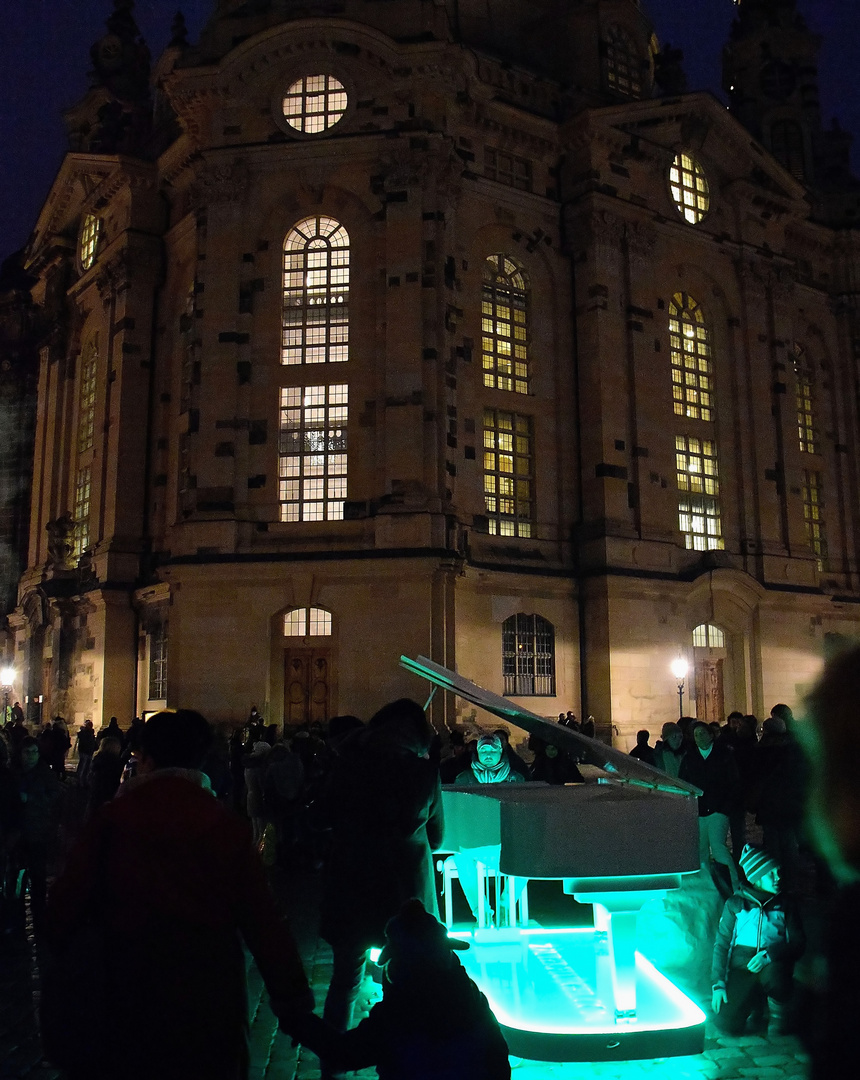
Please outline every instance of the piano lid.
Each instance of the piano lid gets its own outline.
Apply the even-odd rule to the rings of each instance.
[[[585,757],[586,762],[602,769],[616,781],[657,790],[695,796],[702,794],[699,789],[610,746],[557,723],[549,721],[481,687],[467,679],[423,656],[413,659],[401,655],[400,665],[446,691],[454,693],[494,715],[523,729],[548,743]]]

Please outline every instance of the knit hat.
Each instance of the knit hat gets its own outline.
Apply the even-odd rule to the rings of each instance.
[[[481,736],[477,742],[477,748],[484,746],[491,746],[497,749],[501,750],[503,746],[501,737],[495,733],[489,733]]]
[[[461,939],[448,937],[446,928],[432,915],[426,911],[420,900],[413,898],[403,904],[398,914],[389,920],[385,927],[386,943],[379,957],[379,963],[383,964],[395,958],[428,963],[437,963],[452,950],[461,951],[469,948],[469,943]]]
[[[743,849],[739,861],[739,865],[749,883],[754,886],[763,877],[771,871],[779,868],[778,862],[769,854],[760,848],[747,844]]]

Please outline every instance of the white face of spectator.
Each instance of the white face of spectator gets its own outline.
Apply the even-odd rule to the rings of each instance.
[[[779,893],[779,870],[775,868],[767,872],[757,883],[757,887],[761,890],[773,894]]]

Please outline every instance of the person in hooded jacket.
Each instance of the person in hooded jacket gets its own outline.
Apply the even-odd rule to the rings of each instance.
[[[325,1060],[325,1065],[349,1071],[375,1065],[380,1080],[509,1080],[511,1072],[505,1040],[484,995],[466,973],[454,952],[469,948],[468,942],[448,937],[444,927],[415,899],[410,899],[385,926],[386,943],[378,961],[383,969],[383,997],[357,1027],[345,1033],[337,1032],[318,1017],[303,1017],[291,1033]]]
[[[427,758],[433,732],[420,705],[407,698],[383,706],[364,727],[341,743],[325,785],[314,808],[316,826],[330,828],[330,846],[325,866],[320,928],[321,935],[333,948],[333,970],[323,1016],[336,1030],[345,1031],[350,1025],[352,1010],[363,975],[367,949],[384,944],[385,925],[406,900],[416,896],[433,915],[437,910],[431,852],[442,844],[443,812],[438,770]]]
[[[747,1020],[763,1005],[766,996],[768,1007],[768,1029],[771,1034],[781,1034],[787,1006],[791,997],[794,966],[805,949],[805,936],[799,916],[789,899],[780,892],[779,867],[775,859],[762,849],[746,844],[739,861],[746,882],[726,901],[720,921],[714,948],[712,968],[712,1001],[717,1027],[731,1035],[742,1035]]]

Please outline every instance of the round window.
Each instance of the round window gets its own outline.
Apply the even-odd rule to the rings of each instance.
[[[696,159],[689,154],[681,152],[676,156],[670,170],[670,186],[672,195],[678,210],[689,223],[696,224],[702,220],[708,211],[710,203],[709,186],[704,172]]]
[[[283,114],[286,121],[295,130],[307,134],[321,133],[333,127],[343,116],[347,107],[347,93],[342,83],[332,75],[319,74],[301,77],[289,87],[283,98]]]

